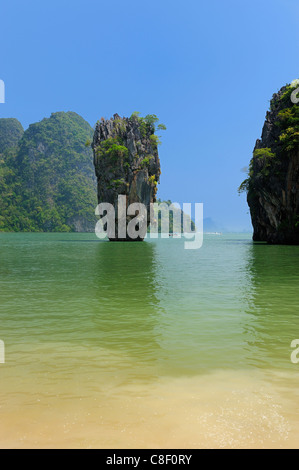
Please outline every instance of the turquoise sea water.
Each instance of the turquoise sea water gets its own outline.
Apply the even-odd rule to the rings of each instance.
[[[0,364],[0,438],[3,446],[44,447],[121,447],[170,446],[174,447],[277,446],[293,445],[298,414],[298,387],[299,365],[291,362],[291,341],[299,337],[299,247],[253,244],[250,234],[205,235],[202,249],[185,251],[183,238],[148,240],[142,243],[114,243],[98,240],[94,234],[0,234],[0,338],[5,344],[5,364]],[[154,439],[154,429],[161,429],[159,440]],[[186,428],[182,427],[182,416],[187,417]]]

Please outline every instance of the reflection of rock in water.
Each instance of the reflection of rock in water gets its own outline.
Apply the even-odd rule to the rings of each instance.
[[[94,316],[94,321],[102,346],[124,352],[124,354],[137,356],[142,362],[155,361],[160,348],[159,343],[159,333],[156,329],[159,315],[159,307],[156,295],[157,288],[155,278],[155,246],[149,243],[135,244],[122,243],[112,244],[103,242],[98,244],[98,250],[97,269],[94,275],[99,281],[99,286],[95,296],[98,301],[98,307]]]
[[[251,307],[249,311],[245,330],[249,347],[249,358],[256,366],[273,368],[278,367],[288,368],[293,367],[290,360],[290,344],[292,339],[299,337],[298,293],[299,281],[298,271],[299,251],[297,247],[287,246],[272,246],[261,244],[253,244],[249,252],[247,269],[250,277],[249,300]]]

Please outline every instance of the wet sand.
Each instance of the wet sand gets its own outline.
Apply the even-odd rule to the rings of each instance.
[[[115,388],[109,382],[94,384],[93,394],[90,386],[78,385],[74,376],[74,387],[72,391],[59,387],[40,394],[28,389],[10,396],[1,394],[0,448],[104,448],[109,449],[130,448],[298,448],[299,415],[293,396],[280,385],[276,389],[262,378],[264,374],[253,374],[240,371],[220,371],[202,376],[177,378],[165,377],[154,382],[124,383]]]

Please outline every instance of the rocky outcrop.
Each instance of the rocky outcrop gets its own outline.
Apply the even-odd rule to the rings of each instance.
[[[299,105],[294,98],[294,90],[299,84],[296,80],[292,85],[285,86],[279,92],[273,96],[263,129],[261,139],[257,140],[250,165],[248,177],[239,188],[247,191],[247,198],[254,230],[253,239],[257,241],[264,241],[275,244],[299,244]]]
[[[118,195],[125,195],[127,208],[131,203],[143,203],[147,209],[147,220],[145,226],[145,233],[150,220],[150,204],[156,201],[157,186],[160,175],[160,164],[157,147],[159,142],[155,133],[157,118],[153,114],[141,119],[136,112],[129,118],[122,118],[117,114],[107,121],[103,118],[96,125],[92,146],[94,153],[94,162],[98,185],[98,203],[109,203],[114,206],[116,215],[116,238],[112,240],[125,241],[131,240],[128,234],[124,237],[118,237],[117,211]],[[126,215],[126,224],[135,217]],[[139,237],[133,240],[140,240],[144,237]]]

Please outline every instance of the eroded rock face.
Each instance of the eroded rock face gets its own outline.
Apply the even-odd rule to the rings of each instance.
[[[267,113],[261,139],[257,140],[249,170],[249,177],[243,184],[243,189],[247,189],[247,198],[254,230],[253,239],[257,241],[265,241],[276,244],[299,244],[299,104],[293,102],[291,96],[294,91],[294,86],[285,86],[278,93],[273,95],[269,112]]]
[[[133,203],[143,203],[147,209],[147,220],[145,226],[145,233],[150,221],[150,204],[156,201],[157,186],[160,176],[160,164],[157,147],[157,138],[154,133],[156,129],[152,123],[136,116],[129,118],[122,118],[117,113],[110,120],[101,119],[96,126],[92,146],[94,153],[94,160],[95,170],[98,182],[98,203],[109,203],[114,206],[116,214],[116,238],[112,240],[127,241],[131,239],[128,235],[119,238],[117,221],[118,195],[125,195],[127,207]],[[135,215],[125,217],[127,224],[136,216]],[[133,240],[142,240],[141,236]]]

